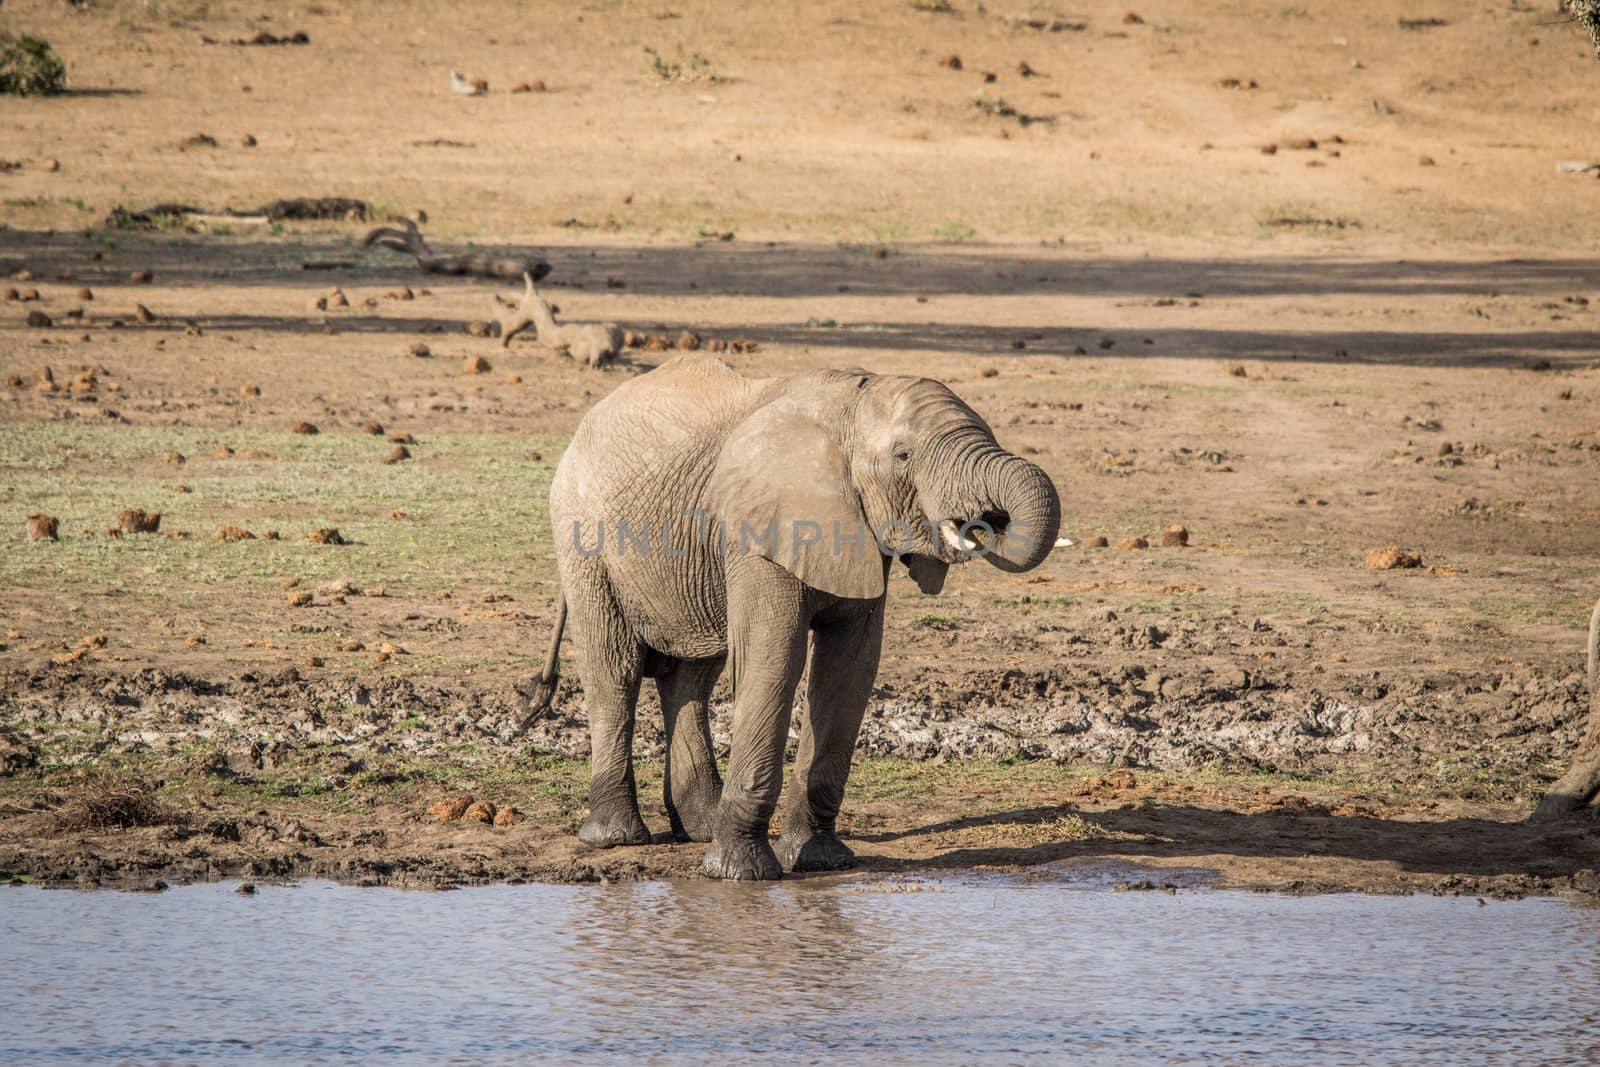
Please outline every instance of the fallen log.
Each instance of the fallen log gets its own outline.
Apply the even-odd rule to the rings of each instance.
[[[365,249],[375,244],[410,254],[416,258],[419,268],[425,272],[449,275],[474,275],[499,278],[520,279],[527,273],[536,281],[548,275],[552,269],[549,263],[536,254],[512,255],[496,255],[478,252],[452,256],[439,256],[432,251],[414,222],[408,219],[391,218],[398,226],[380,227],[368,233],[362,243]]]

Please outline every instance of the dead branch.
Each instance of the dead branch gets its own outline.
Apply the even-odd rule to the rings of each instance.
[[[527,275],[540,280],[551,272],[551,265],[538,255],[508,256],[493,256],[483,253],[470,253],[462,255],[442,257],[432,251],[414,222],[408,219],[391,218],[399,227],[380,227],[369,232],[363,240],[363,248],[369,248],[375,244],[413,255],[424,272],[448,275],[472,275],[513,279]]]
[[[508,346],[511,338],[531,326],[536,329],[539,343],[562,352],[590,367],[598,368],[614,359],[622,349],[623,333],[614,323],[557,323],[552,306],[536,292],[533,275],[524,272],[525,292],[520,305],[496,296],[496,302],[510,310],[497,315],[500,326],[502,347]]]

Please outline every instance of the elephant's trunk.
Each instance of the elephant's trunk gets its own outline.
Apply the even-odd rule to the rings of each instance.
[[[1060,501],[1053,482],[1040,467],[1021,457],[1006,453],[994,466],[994,472],[988,482],[986,510],[979,516],[995,528],[997,536],[985,558],[999,569],[1012,573],[1030,570],[1042,563],[1053,547],[1058,536],[1060,520]]]
[[[1050,477],[1036,464],[1001,449],[990,440],[979,443],[968,438],[959,458],[952,465],[955,480],[953,491],[943,494],[950,519],[981,520],[993,529],[996,535],[986,546],[985,558],[999,569],[1014,573],[1030,570],[1039,565],[1054,546],[1060,528],[1060,500]]]

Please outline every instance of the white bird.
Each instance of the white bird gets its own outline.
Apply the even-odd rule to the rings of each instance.
[[[450,73],[451,87],[453,92],[465,95],[482,95],[486,93],[488,88],[487,82],[482,79],[468,80],[452,69]]]

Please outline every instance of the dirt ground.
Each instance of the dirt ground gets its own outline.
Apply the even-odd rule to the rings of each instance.
[[[845,827],[869,877],[933,868],[1113,861],[1214,872],[1224,885],[1510,893],[1597,893],[1600,822],[1537,830],[1520,822],[1583,735],[1582,631],[1600,586],[1600,265],[1592,253],[1600,180],[1555,164],[1600,155],[1590,107],[1600,62],[1552,4],[1312,7],[1215,3],[985,9],[971,3],[814,4],[752,16],[735,5],[596,3],[529,12],[515,5],[51,3],[0,8],[0,29],[45,35],[66,60],[72,92],[0,107],[0,290],[0,466],[0,873],[65,883],[308,874],[399,884],[690,875],[700,845],[585,853],[575,842],[587,741],[571,664],[556,713],[513,742],[514,690],[541,658],[557,593],[543,496],[567,436],[594,400],[667,355],[638,347],[597,373],[520,338],[507,350],[468,329],[491,316],[495,283],[423,274],[402,254],[359,247],[370,220],[260,221],[249,210],[279,197],[359,197],[376,217],[418,214],[436,251],[537,250],[565,317],[733,345],[723,358],[752,376],[840,365],[944,379],[1061,486],[1071,547],[1026,577],[963,567],[935,600],[893,581],[884,662],[860,748]],[[157,826],[74,830],[60,816],[104,772],[160,784]],[[433,822],[428,804],[467,791],[519,807],[527,821],[505,828]],[[139,224],[113,212],[192,204],[204,217]],[[640,752],[660,759],[659,717],[651,693],[641,706]],[[130,508],[162,513],[158,533],[108,534]],[[1419,556],[1419,567],[1371,570],[1365,553],[1391,545]],[[661,830],[659,765],[646,763],[647,820]],[[59,541],[28,541],[32,513],[57,517]],[[481,97],[450,92],[450,70],[489,82]],[[306,44],[230,44],[304,32]]]

